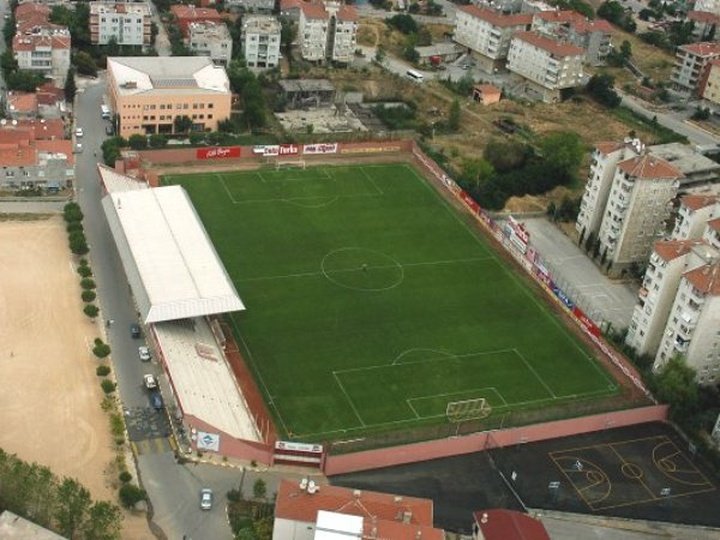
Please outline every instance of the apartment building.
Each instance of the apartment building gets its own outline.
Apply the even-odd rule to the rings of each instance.
[[[720,16],[714,13],[702,11],[691,10],[687,14],[685,22],[692,22],[693,24],[692,35],[693,41],[700,42],[714,41],[717,28],[720,23]]]
[[[693,6],[694,10],[704,12],[708,12],[720,15],[720,0],[697,0]]]
[[[561,100],[563,90],[577,87],[583,83],[584,77],[582,66],[585,55],[584,49],[555,39],[532,32],[519,32],[512,37],[508,54],[508,69],[524,78],[526,94],[536,97],[545,102],[555,102]]]
[[[720,206],[715,205],[720,199],[717,195],[712,194],[708,195],[687,195],[681,198],[674,228],[670,238],[677,240],[687,240],[700,238],[704,231],[707,223],[711,219],[720,215]]]
[[[174,133],[174,118],[186,116],[192,119],[194,131],[216,131],[219,122],[227,119],[230,115],[232,93],[224,67],[215,65],[209,57],[195,56],[190,57],[116,57],[107,59],[108,96],[110,108],[114,111],[120,121],[118,134],[126,138],[133,134]]]
[[[532,15],[527,13],[504,14],[489,8],[472,5],[457,6],[455,29],[453,39],[471,53],[478,67],[489,74],[504,68],[514,33],[530,30],[533,19]]]
[[[358,23],[358,14],[354,7],[328,1],[324,3],[303,3],[300,9],[298,38],[303,59],[314,62],[335,62],[345,64],[350,62],[354,55],[357,43],[356,38]]]
[[[194,54],[202,56],[208,56],[217,64],[227,66],[232,59],[233,43],[229,30],[224,22],[218,23],[206,21],[190,23],[188,27],[188,36],[187,43],[188,47]]]
[[[708,64],[707,73],[703,86],[701,87],[700,96],[714,106],[720,106],[720,59],[710,60]]]
[[[665,231],[666,223],[671,214],[673,200],[676,196],[680,180],[683,176],[682,172],[667,161],[647,153],[619,162],[616,168],[598,235],[600,251],[612,265],[612,274],[619,274],[633,263],[641,263],[647,260],[655,241],[662,237]]]
[[[50,7],[32,4],[21,4],[15,10],[16,32],[12,42],[12,50],[19,69],[37,72],[53,78],[60,87],[64,84],[70,64],[71,39],[70,32],[66,27],[49,23]]]
[[[150,45],[152,41],[151,26],[151,9],[148,2],[136,2],[94,1],[89,3],[90,9],[90,25],[91,43],[98,45],[105,45],[114,39],[118,45]]]
[[[217,24],[221,24],[223,20],[222,16],[215,8],[198,8],[193,5],[177,4],[171,6],[170,10],[175,18],[180,29],[184,37],[188,37],[189,24],[196,22],[213,22]]]
[[[266,69],[276,67],[280,58],[281,26],[278,20],[272,16],[254,15],[243,18],[243,24],[241,32],[241,41],[245,60],[249,68],[255,68]]]
[[[227,0],[224,5],[230,8],[234,8],[242,11],[246,13],[267,14],[271,14],[275,8],[275,0]]]
[[[711,61],[720,57],[720,42],[703,42],[683,45],[677,48],[674,68],[671,77],[671,86],[673,90],[684,95],[696,97],[702,95],[708,76]]]
[[[550,10],[548,11],[540,11],[533,14],[532,30],[538,33],[573,44],[585,50],[585,62],[592,65],[602,64],[612,49],[612,26],[605,19],[590,20],[573,10]]]
[[[74,179],[74,157],[72,151],[72,141],[64,139],[50,137],[43,128],[45,121],[14,121],[9,123],[4,120],[0,124],[0,162],[2,166],[0,173],[0,188],[8,190],[22,190],[34,188],[59,188],[71,187]],[[50,129],[52,135],[58,135],[55,129]]]

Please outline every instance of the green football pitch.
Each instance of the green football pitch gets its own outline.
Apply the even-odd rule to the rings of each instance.
[[[332,166],[198,174],[166,177],[163,183],[184,185],[247,309],[231,316],[236,336],[284,435],[309,441],[362,435],[378,430],[409,428],[419,424],[447,422],[448,403],[485,398],[494,415],[518,408],[533,408],[614,394],[618,388],[577,338],[463,220],[410,165],[401,164]]]

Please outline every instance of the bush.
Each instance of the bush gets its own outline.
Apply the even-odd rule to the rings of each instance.
[[[127,471],[122,471],[119,476],[119,480],[124,484],[126,484],[132,480],[132,475]]]
[[[96,284],[93,279],[89,278],[90,277],[86,277],[80,280],[80,287],[86,290],[94,289],[96,288]]]
[[[134,134],[129,137],[128,142],[131,149],[136,150],[141,150],[147,148],[148,141],[145,135],[138,134]]]
[[[81,294],[81,297],[84,302],[88,303],[93,302],[96,298],[96,293],[92,290],[83,290]]]
[[[69,202],[64,206],[63,213],[65,221],[69,223],[72,222],[80,222],[84,217],[79,205],[75,202]]]
[[[69,242],[69,247],[72,253],[79,255],[83,255],[89,253],[89,248],[83,234],[82,237],[71,238]]]
[[[109,394],[115,391],[116,387],[115,383],[108,379],[103,379],[101,382],[101,387],[103,390],[105,394]]]
[[[77,232],[77,231],[81,232],[85,229],[80,221],[69,221],[66,227],[66,231],[69,233]]]
[[[125,432],[125,426],[123,418],[121,414],[117,413],[113,413],[110,417],[111,432],[113,436],[117,438],[123,436]]]
[[[227,492],[227,497],[228,501],[233,502],[239,502],[243,499],[242,492],[238,489],[232,489]]]
[[[99,308],[93,304],[86,304],[83,309],[83,311],[88,317],[93,318],[97,317],[97,316],[99,312]]]
[[[134,507],[139,502],[147,499],[147,495],[144,490],[135,485],[126,483],[121,486],[119,490],[119,495],[121,503],[124,507],[129,509]]]
[[[106,376],[111,372],[111,368],[107,365],[98,365],[96,369],[96,375],[99,376],[105,377]]]
[[[77,269],[77,273],[82,277],[84,278],[92,276],[92,271],[89,266],[79,266]]]
[[[98,358],[105,358],[110,354],[111,350],[108,344],[100,342],[101,343],[96,343],[92,350],[94,355]]]

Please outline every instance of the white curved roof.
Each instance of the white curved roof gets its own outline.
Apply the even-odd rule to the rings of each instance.
[[[147,323],[152,323],[243,310],[244,306],[192,205],[185,190],[180,185],[147,189],[111,191],[102,201],[106,216],[142,318]]]

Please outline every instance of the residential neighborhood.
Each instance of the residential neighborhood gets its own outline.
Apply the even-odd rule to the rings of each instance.
[[[720,1],[598,0],[370,0],[195,0],[1,0],[0,87],[0,269],[0,336],[0,538],[244,540],[503,540],[587,538],[720,538],[720,221]]]

